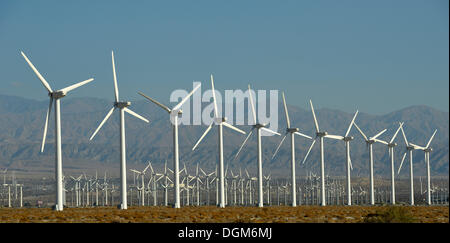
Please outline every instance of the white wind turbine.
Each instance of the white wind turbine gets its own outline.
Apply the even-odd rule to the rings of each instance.
[[[183,100],[171,109],[168,107],[151,98],[140,92],[138,93],[158,106],[165,110],[169,113],[171,122],[173,127],[173,142],[174,174],[174,193],[175,201],[174,208],[180,208],[180,194],[179,171],[179,159],[178,136],[178,116],[182,114],[181,106],[190,98],[197,89],[201,87],[201,84],[199,84],[185,97],[182,99]]]
[[[414,205],[414,194],[413,175],[413,151],[416,150],[421,149],[422,147],[415,145],[411,143],[408,143],[403,127],[401,127],[402,134],[406,145],[406,148],[407,152],[406,151],[403,156],[397,174],[399,174],[403,164],[405,158],[406,158],[407,153],[408,151],[409,152],[410,162],[410,205]]]
[[[207,205],[211,204],[210,203],[210,189],[209,185],[210,181],[209,178],[210,177],[216,173],[215,171],[212,172],[208,174],[201,169],[203,168],[199,168],[202,173],[204,174],[206,182],[207,200],[206,198],[207,202]]]
[[[396,145],[397,147],[397,143],[394,143],[394,141],[403,124],[402,122],[399,122],[399,127],[389,142],[384,141],[376,138],[375,141],[382,143],[388,146],[389,155],[391,156],[391,200],[391,204],[395,204],[395,181],[394,162],[394,149]]]
[[[430,178],[429,157],[429,153],[433,150],[430,147],[431,142],[435,135],[437,131],[437,128],[434,132],[428,142],[426,146],[424,147],[408,142],[408,141],[404,132],[403,128],[401,128],[403,137],[406,144],[406,148],[409,153],[410,163],[410,199],[411,205],[414,205],[414,199],[413,178],[413,158],[412,154],[413,150],[421,150],[425,152],[425,161],[427,168],[427,193],[427,201],[428,205],[431,205],[430,182]],[[405,152],[402,159],[398,172],[399,173],[402,167],[403,162],[406,156],[406,152]]]
[[[138,171],[133,169],[129,169],[133,172],[137,174],[141,177],[141,188],[139,188],[139,186],[136,187],[139,192],[140,190],[141,194],[141,206],[145,206],[145,192],[144,194],[145,188],[145,174],[148,168],[151,166],[150,162],[149,160],[149,164],[141,171]]]
[[[286,133],[285,134],[272,157],[272,159],[275,157],[288,134],[290,133],[291,139],[291,184],[292,206],[295,207],[296,205],[296,183],[295,162],[295,135],[297,135],[312,139],[310,136],[303,134],[299,132],[299,128],[292,128],[290,122],[287,106],[286,104],[284,92],[282,92],[282,95],[287,125]]]
[[[269,133],[275,134],[280,136],[282,135],[278,133],[269,129],[265,128],[267,124],[262,124],[258,121],[256,113],[256,108],[255,108],[252,96],[250,85],[248,85],[248,89],[250,105],[251,106],[252,116],[254,124],[253,127],[239,149],[234,159],[236,159],[238,156],[243,147],[252,134],[255,129],[256,129],[257,133],[257,137],[258,169],[258,207],[263,207],[263,181],[262,160],[261,136],[261,131],[265,131]]]
[[[211,82],[213,98],[214,106],[214,119],[212,123],[208,127],[192,149],[194,151],[199,144],[202,140],[208,133],[214,125],[218,125],[218,135],[219,169],[219,175],[220,181],[219,179],[220,189],[220,202],[219,207],[225,207],[225,191],[224,187],[225,183],[224,182],[225,178],[224,173],[224,169],[223,146],[223,125],[231,129],[241,133],[246,134],[245,132],[241,130],[226,122],[226,117],[220,117],[217,105],[214,86],[213,75],[211,75]]]
[[[372,137],[367,138],[367,137],[357,125],[358,124],[354,123],[355,126],[359,132],[363,137],[368,147],[369,151],[370,180],[370,204],[373,205],[375,204],[374,186],[373,165],[373,151],[372,147],[375,142],[379,142],[379,140],[376,140],[379,136],[383,134],[388,129],[385,129],[380,132],[374,136]]]
[[[55,211],[63,211],[63,193],[62,170],[62,161],[61,138],[61,131],[60,108],[60,99],[66,96],[68,92],[88,83],[94,80],[93,78],[89,79],[67,87],[59,90],[54,91],[43,77],[31,62],[23,52],[20,52],[28,64],[32,69],[47,90],[50,98],[49,107],[47,112],[42,143],[41,148],[41,152],[45,151],[44,150],[45,142],[47,132],[47,128],[52,107],[53,101],[55,104],[55,143],[56,147],[55,152],[55,163],[56,191],[56,200]]]
[[[131,105],[131,102],[119,100],[119,93],[117,84],[117,80],[115,67],[114,54],[112,50],[112,63],[114,83],[115,99],[113,106],[109,111],[103,120],[97,128],[90,138],[91,141],[103,125],[117,108],[120,112],[120,153],[121,161],[120,170],[121,186],[120,191],[121,199],[121,203],[119,206],[120,209],[127,209],[127,195],[126,172],[126,149],[125,126],[125,116],[124,111],[148,123],[150,122],[143,117],[134,112],[127,107]]]
[[[318,138],[319,138],[320,146],[320,157],[321,165],[320,163],[321,171],[321,177],[320,175],[321,183],[321,204],[322,206],[326,206],[325,183],[324,160],[324,151],[323,138],[329,138],[339,140],[349,140],[345,138],[346,137],[335,135],[330,135],[325,131],[320,131],[318,123],[313,106],[311,99],[310,102],[310,106],[312,111],[316,132],[316,136],[313,141],[302,163],[303,164],[306,160],[317,139]],[[347,161],[349,161],[349,147],[347,143]],[[347,132],[348,133],[351,126],[353,122],[352,122]],[[357,113],[356,113],[354,117],[355,118]],[[348,135],[347,133],[346,136]]]

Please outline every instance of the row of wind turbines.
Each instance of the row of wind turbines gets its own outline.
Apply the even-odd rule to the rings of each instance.
[[[371,204],[374,205],[373,161],[372,144],[378,142],[388,146],[391,157],[391,189],[392,204],[395,204],[394,147],[398,145],[393,141],[401,129],[410,157],[411,205],[414,205],[412,153],[413,150],[421,150],[425,152],[425,159],[427,167],[427,202],[431,205],[430,181],[429,154],[432,150],[430,144],[437,130],[433,134],[427,144],[423,147],[415,144],[409,143],[403,130],[403,123],[399,123],[398,129],[389,142],[378,139],[387,129],[380,132],[374,136],[368,138],[357,125],[355,121],[358,111],[354,115],[352,120],[344,136],[327,134],[328,132],[320,130],[312,102],[309,101],[313,115],[316,132],[314,138],[299,132],[299,128],[291,127],[289,116],[284,94],[282,93],[287,128],[272,158],[276,156],[287,135],[290,135],[291,145],[291,186],[292,206],[296,206],[295,145],[295,135],[312,140],[311,144],[302,163],[306,161],[310,152],[317,141],[319,141],[320,151],[320,158],[321,180],[320,189],[322,206],[327,205],[325,192],[324,149],[324,138],[340,140],[345,143],[347,160],[346,167],[346,184],[348,200],[348,205],[351,205],[351,171],[352,167],[350,155],[350,143],[353,139],[349,134],[353,124],[364,138],[369,147],[370,157],[370,196]],[[258,183],[258,207],[263,207],[263,182],[261,133],[264,132],[280,136],[282,135],[265,127],[268,125],[258,121],[250,85],[248,86],[249,92],[249,99],[252,115],[253,124],[251,130],[247,133],[227,122],[226,117],[220,117],[215,94],[213,77],[211,74],[211,83],[214,106],[214,119],[191,150],[195,150],[215,124],[218,129],[218,143],[219,159],[218,164],[219,200],[218,207],[225,208],[225,183],[223,149],[223,126],[242,134],[248,134],[233,159],[236,159],[251,136],[255,131],[257,138],[257,163],[258,173],[256,179]],[[41,148],[42,153],[44,149],[49,118],[53,103],[55,103],[55,159],[56,199],[55,210],[63,211],[63,192],[61,138],[60,111],[60,99],[66,96],[69,92],[94,80],[93,78],[83,81],[59,90],[54,91],[24,53],[20,52],[26,61],[47,90],[50,101],[46,117]],[[119,109],[120,115],[120,195],[121,201],[118,208],[127,209],[126,148],[125,129],[125,112],[147,123],[150,121],[130,109],[131,102],[119,100],[119,94],[114,57],[114,52],[111,53],[114,84],[114,104],[89,139],[92,140],[115,110]],[[198,85],[176,105],[172,109],[141,92],[137,92],[148,100],[169,113],[169,117],[173,128],[173,166],[174,208],[180,208],[180,177],[178,139],[178,119],[182,114],[182,107],[200,86]],[[406,156],[406,152],[399,167],[399,172]]]

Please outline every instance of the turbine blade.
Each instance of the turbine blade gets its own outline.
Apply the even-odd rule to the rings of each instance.
[[[48,91],[50,93],[52,93],[53,92],[49,84],[48,83],[39,72],[36,68],[22,51],[21,53],[22,55],[25,59],[28,64],[29,65],[40,80],[44,86]]]
[[[256,116],[255,107],[253,101],[253,99],[251,91],[250,85],[248,85],[249,96],[249,100],[251,105],[252,115],[254,123],[255,124],[257,124],[257,120]]]
[[[119,102],[119,94],[117,82],[115,66],[114,55],[113,50],[112,53],[112,61],[113,75],[114,83],[115,97],[115,101],[118,102]]]
[[[384,129],[384,130],[375,135],[376,136],[371,137],[371,139],[375,139],[381,135],[388,130],[386,129]]]
[[[400,130],[401,128],[402,130],[403,123],[398,123],[400,124],[399,127],[392,138],[389,143],[392,143],[396,137],[398,133]]]
[[[350,169],[353,170],[351,159],[350,155],[349,157],[349,161]]]
[[[47,111],[45,123],[44,127],[44,131],[42,143],[41,148],[41,154],[44,150],[45,142],[47,133],[48,125],[51,112],[52,107],[53,99],[54,98],[50,97],[49,107]]]
[[[287,128],[290,128],[290,122],[287,106],[286,104],[284,92],[282,92],[282,95],[284,107],[286,120],[287,124]]]
[[[213,96],[214,108],[215,118],[218,118],[218,111],[216,99],[214,85],[213,75],[211,73],[211,80],[212,92]]]
[[[335,135],[326,135],[323,137],[328,138],[339,140],[343,140],[345,138],[343,136]]]
[[[413,146],[415,150],[420,149],[420,150],[424,150],[427,148],[411,143],[408,144],[412,146]]]
[[[410,145],[409,144],[405,134],[403,128],[401,127],[402,136],[405,142],[406,146]]]
[[[86,80],[73,85],[67,87],[60,90],[60,91],[64,91],[62,92],[66,93],[81,86],[86,84],[94,80],[93,78]]]
[[[207,174],[201,169],[203,168],[199,168],[202,173],[206,176]]]
[[[253,130],[251,130],[242,144],[239,149],[233,160],[235,160],[237,158],[243,147],[246,143],[249,138],[253,132],[254,128],[251,129]]]
[[[137,118],[138,118],[148,123],[150,123],[148,122],[150,121],[145,118],[141,116],[133,111],[126,107],[125,109],[124,107],[124,111],[125,111],[130,114],[136,117]]]
[[[222,126],[223,125],[227,127],[236,131],[245,135],[246,134],[245,132],[230,124],[226,122],[222,122]]]
[[[171,112],[171,109],[155,100],[151,98],[140,92],[137,93],[139,94],[145,98],[149,100],[160,107],[165,110],[169,113]]]
[[[277,135],[281,136],[281,134],[277,132],[271,130],[264,127],[261,127],[260,129],[267,132]]]
[[[299,132],[294,132],[294,134],[305,137],[306,138],[313,139],[313,138],[307,135],[303,134]]]
[[[352,125],[353,125],[357,115],[359,111],[357,110],[355,113],[353,118],[345,134],[345,137],[347,137],[351,129]]]
[[[92,140],[93,138],[97,133],[103,125],[108,119],[111,115],[115,109],[115,107],[111,108],[110,110],[100,124],[92,135],[89,140]]]
[[[315,112],[313,106],[311,99],[310,101],[310,105],[312,112],[314,120],[316,131],[317,132],[319,132],[320,131],[317,119],[316,118]]]
[[[402,165],[406,157],[407,153],[408,152],[405,152],[402,159],[401,163],[398,170],[398,174],[399,174],[402,167]]]
[[[316,141],[316,139],[314,139],[311,145],[308,150],[306,155],[305,156],[304,160],[303,160],[302,164],[304,164],[308,156],[314,145]]]
[[[368,141],[368,138],[366,136],[359,127],[359,125],[358,127],[356,123],[354,123],[355,126],[362,136],[364,137],[365,141]]]
[[[193,94],[197,89],[201,87],[201,84],[197,85],[185,98],[184,97],[182,101],[175,106],[172,110],[178,110]]]
[[[375,142],[378,142],[386,145],[390,144],[388,142],[378,139],[374,139]]]
[[[211,129],[214,124],[214,122],[212,122],[207,128],[203,134],[199,139],[192,149],[193,152],[202,140],[207,134]]]
[[[353,170],[352,162],[351,161],[351,156],[349,152],[349,161],[350,169]],[[347,142],[347,145],[349,148],[350,151],[350,142]]]
[[[430,139],[425,147],[428,148],[430,146],[431,142],[433,139],[437,131],[437,129],[436,129]]]
[[[286,133],[281,140],[277,148],[276,149],[276,150],[273,155],[271,159],[273,160],[273,159],[276,155],[278,152],[280,148],[287,136],[287,133]]]

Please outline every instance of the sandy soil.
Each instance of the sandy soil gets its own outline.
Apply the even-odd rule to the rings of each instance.
[[[130,222],[141,223],[166,223],[170,222],[189,223],[234,223],[238,222],[249,223],[360,223],[389,211],[393,207],[381,206],[300,206],[295,208],[283,206],[258,208],[254,207],[235,207],[219,208],[212,206],[192,207],[176,209],[169,207],[131,207],[127,210],[121,210],[111,207],[83,208],[67,208],[60,212],[53,211],[48,208],[0,208],[0,223],[21,223],[34,222],[43,223],[47,222],[54,223],[58,222],[63,223],[126,223]],[[449,223],[449,206],[395,206],[406,213],[410,222],[425,223]]]

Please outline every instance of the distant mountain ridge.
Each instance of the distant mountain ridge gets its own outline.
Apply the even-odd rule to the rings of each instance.
[[[68,97],[61,100],[61,112],[63,152],[63,168],[67,166],[76,167],[78,161],[107,165],[117,165],[119,161],[119,126],[117,113],[104,125],[93,141],[89,141],[90,136],[112,105],[112,101],[94,98],[72,98]],[[32,163],[34,165],[45,164],[52,166],[54,159],[54,116],[53,112],[50,121],[46,147],[44,153],[39,152],[48,101],[37,101],[9,95],[0,95],[0,167],[5,167],[26,169],[25,165]],[[439,130],[432,143],[431,166],[433,175],[449,175],[449,113],[425,106],[412,106],[383,115],[372,115],[360,111],[356,121],[367,136],[372,136],[385,128],[389,130],[379,138],[389,140],[397,128],[399,121],[405,122],[404,129],[409,141],[421,145],[425,145],[435,129]],[[130,108],[150,120],[148,124],[126,114],[127,163],[129,167],[141,167],[150,159],[156,167],[161,167],[167,158],[168,166],[172,166],[172,132],[168,114],[161,111],[159,107],[144,100],[133,101]],[[217,136],[216,129],[212,130],[194,153],[191,148],[207,127],[203,126],[180,126],[179,133],[181,163],[185,162],[188,167],[196,166],[197,161],[204,169],[213,170],[217,159]],[[235,161],[231,160],[246,136],[224,129],[225,160],[233,171],[246,168],[256,174],[256,142],[252,138],[244,148],[242,153]],[[290,142],[286,140],[278,155],[271,161],[272,155],[281,138],[277,136],[263,138],[263,169],[282,176],[290,170]],[[315,109],[321,130],[327,131],[331,134],[343,135],[352,119],[353,114],[331,109]],[[325,149],[325,158],[326,174],[345,176],[345,153],[343,141],[326,140]],[[354,127],[350,134],[356,138],[351,143],[351,155],[354,169],[352,173],[356,175],[364,175],[368,173],[368,152],[361,136]],[[298,137],[296,141],[297,147],[297,169],[299,174],[304,175],[308,170],[318,171],[318,145],[314,148],[305,164],[301,163],[311,141]],[[294,106],[288,105],[292,126],[300,128],[301,132],[313,136],[314,129],[311,111]],[[386,146],[377,143],[374,147],[376,175],[388,176],[390,172]],[[414,167],[416,175],[425,175],[422,151],[414,151]],[[396,171],[399,166],[404,149],[403,140],[400,133],[395,141],[400,145],[396,147]],[[278,132],[284,134],[286,125],[282,103],[278,106]],[[400,175],[408,175],[409,163],[405,163]],[[245,131],[249,132],[250,126],[237,126]]]

